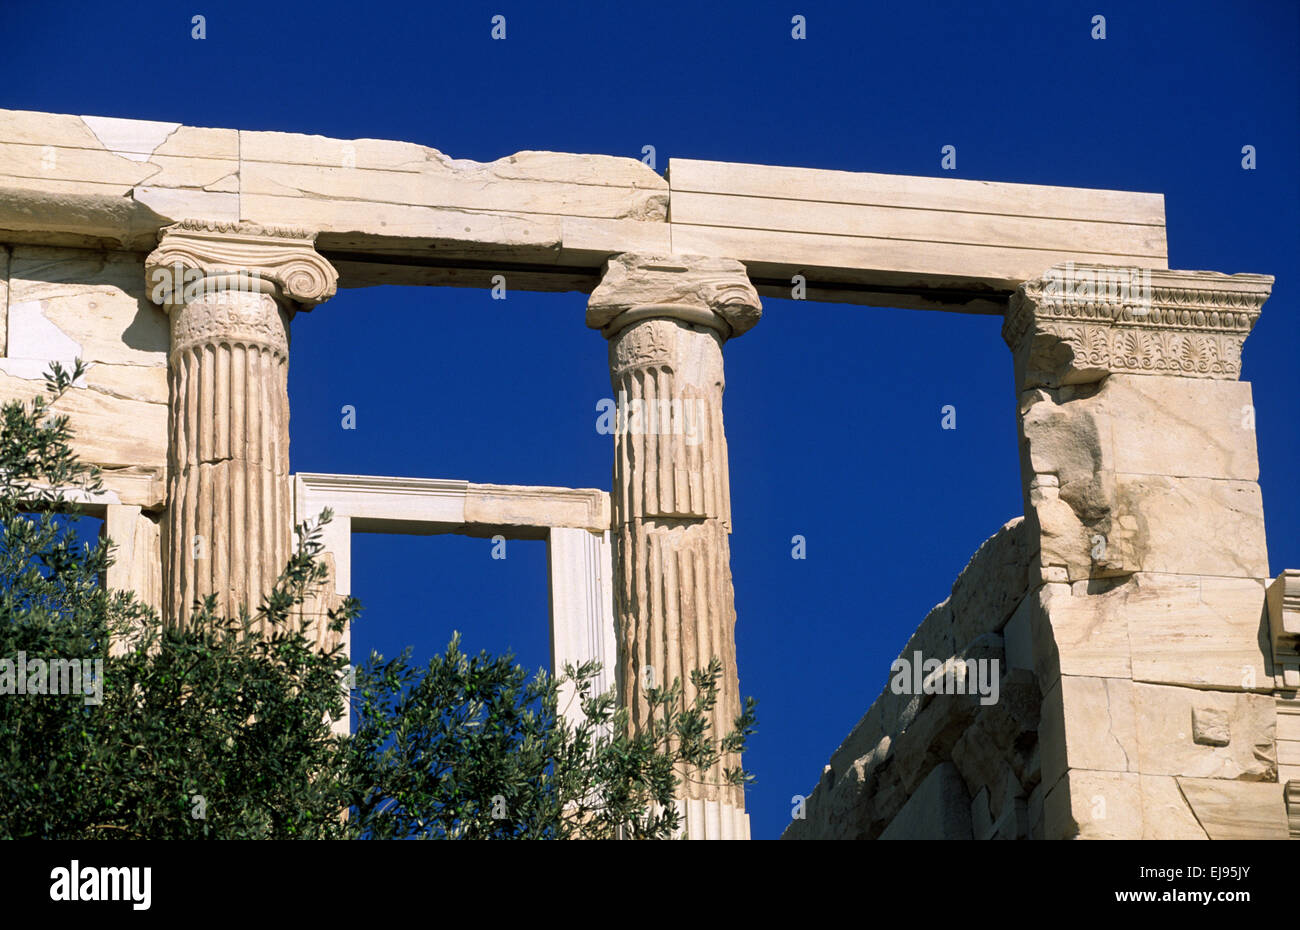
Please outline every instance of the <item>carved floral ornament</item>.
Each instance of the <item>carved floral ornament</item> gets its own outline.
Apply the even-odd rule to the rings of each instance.
[[[338,273],[314,248],[315,233],[291,228],[265,227],[245,222],[233,223],[185,220],[159,231],[159,246],[146,258],[146,284],[152,301],[167,307],[179,306],[212,291],[247,290],[269,294],[279,301],[288,301],[294,309],[308,309],[335,295]]]
[[[1030,381],[1067,383],[1087,379],[1076,376],[1082,371],[1230,379],[1239,377],[1242,344],[1257,320],[1275,279],[1265,275],[1175,271],[1110,266],[1065,264],[1053,268],[1039,278],[1024,282],[1012,297],[1002,330],[1004,340],[1023,363]]]

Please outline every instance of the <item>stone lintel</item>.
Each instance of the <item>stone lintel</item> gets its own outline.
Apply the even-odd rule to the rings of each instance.
[[[583,529],[595,533],[602,533],[609,529],[611,523],[609,494],[603,490],[516,486],[471,483],[467,488],[466,506],[466,523],[493,527],[512,528],[538,527]]]
[[[216,290],[251,290],[269,294],[289,310],[309,309],[335,295],[338,276],[333,266],[315,251],[316,233],[292,228],[267,227],[247,222],[224,222],[204,220],[184,220],[159,231],[159,246],[146,258],[146,284],[151,300],[169,309],[187,303],[196,296]]]
[[[1054,266],[1041,276],[1024,282],[1011,299],[1001,334],[1015,355],[1019,389],[1095,382],[1112,373],[1234,380],[1240,377],[1241,346],[1258,319],[1262,305],[1270,294],[1274,278],[1266,275],[1149,269],[1136,267],[1070,263]]]
[[[716,329],[724,339],[743,334],[757,323],[761,315],[761,302],[743,263],[734,259],[687,255],[668,256],[642,253],[623,253],[612,257],[606,262],[601,282],[593,292],[588,303],[587,326],[600,329],[608,339],[630,324],[642,319],[667,317]]]
[[[499,534],[512,539],[541,539],[553,528],[575,528],[598,534],[610,529],[610,494],[604,490],[471,483],[463,480],[305,473],[295,475],[295,492],[299,517],[315,519],[324,507],[330,507],[337,518],[348,518],[355,532],[389,532],[420,534],[448,533],[488,537]]]

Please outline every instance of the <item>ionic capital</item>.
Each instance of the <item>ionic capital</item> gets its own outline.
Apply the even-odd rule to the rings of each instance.
[[[197,297],[227,290],[248,291],[269,295],[288,312],[310,308],[330,298],[336,291],[338,272],[314,249],[315,233],[296,229],[265,227],[251,223],[184,220],[159,232],[159,245],[146,259],[146,283],[152,300],[168,309],[185,305]]]
[[[670,256],[624,253],[611,257],[606,263],[601,282],[588,299],[587,324],[611,338],[632,323],[650,318],[670,318],[716,330],[725,339],[743,334],[757,323],[761,315],[761,303],[742,262],[732,259],[692,256]]]
[[[1240,375],[1241,348],[1271,291],[1274,278],[1265,275],[1143,269],[1137,267],[1063,264],[1053,267],[1041,277],[1024,282],[1011,299],[1001,334],[1015,356],[1018,389],[1095,382],[1112,373],[1236,380]]]

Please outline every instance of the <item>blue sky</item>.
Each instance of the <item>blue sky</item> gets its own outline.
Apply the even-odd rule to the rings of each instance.
[[[1300,16],[1294,3],[864,3],[628,4],[399,4],[133,3],[128,16],[106,6],[6,1],[0,107],[419,142],[456,157],[490,160],[525,148],[631,156],[654,144],[661,171],[670,156],[1165,193],[1172,268],[1276,274],[1279,281],[1245,350],[1244,377],[1253,383],[1272,573],[1300,565],[1297,281]],[[885,683],[889,663],[983,540],[1021,511],[1011,364],[995,318],[766,299],[764,321],[725,348],[741,693],[759,698],[759,728],[745,761],[759,778],[747,799],[755,837],[775,837],[789,819],[791,795],[810,790],[826,760]],[[597,400],[610,395],[604,339],[584,327],[582,295],[512,293],[504,305],[475,290],[380,288],[348,291],[294,323],[290,370],[293,470],[395,474],[506,483],[609,487],[612,444],[595,430]],[[545,546],[510,542],[507,560],[492,560],[487,540],[355,536],[353,588],[366,609],[353,641],[391,653],[408,643],[426,657],[462,629],[467,649],[512,650],[531,668],[548,663]],[[940,146],[957,146],[957,172],[940,171]],[[507,15],[507,41],[488,38],[494,13]],[[194,13],[207,16],[207,40],[189,38]],[[957,430],[940,429],[942,405],[957,407]],[[790,559],[792,535],[807,537],[807,560]],[[1093,14],[1107,16],[1107,39],[1090,39]],[[808,39],[791,40],[790,18],[805,15]],[[358,430],[341,430],[342,405],[356,407]],[[1241,169],[1244,144],[1257,147],[1258,169]]]

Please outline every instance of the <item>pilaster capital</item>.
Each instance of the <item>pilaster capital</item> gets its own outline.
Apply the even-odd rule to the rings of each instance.
[[[1240,375],[1241,348],[1271,291],[1273,276],[1066,263],[1049,269],[1043,276],[1024,282],[1010,300],[1001,334],[1015,356],[1018,389],[1094,382],[1112,373],[1236,380]]]
[[[623,253],[611,257],[605,264],[602,280],[589,298],[586,324],[611,338],[628,325],[642,319],[670,318],[715,329],[725,339],[742,334],[754,326],[762,315],[761,302],[742,262],[732,259],[687,255],[673,256],[633,253]]]
[[[292,228],[264,227],[253,223],[184,220],[159,231],[159,245],[146,259],[146,284],[152,301],[169,309],[186,304],[197,296],[223,290],[252,291],[269,295],[288,310],[308,309],[330,298],[336,292],[338,273],[314,248],[316,233]]]

